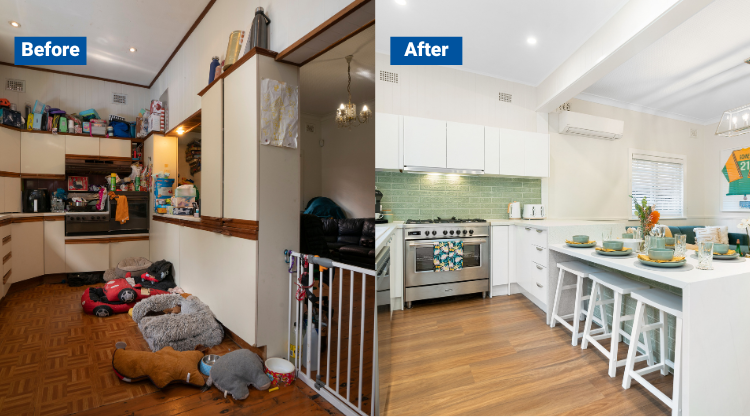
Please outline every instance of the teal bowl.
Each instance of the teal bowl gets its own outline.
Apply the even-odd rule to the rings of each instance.
[[[623,246],[623,242],[621,241],[603,241],[603,248],[618,251],[622,250]]]
[[[623,233],[622,236],[623,239],[634,239],[634,234],[630,233]]]
[[[585,235],[575,235],[572,237],[572,241],[576,243],[588,243],[589,241],[589,236]]]
[[[721,254],[726,254],[729,250],[729,245],[725,244],[714,243],[713,247],[713,251],[716,253]]]
[[[657,248],[649,249],[648,254],[649,258],[653,260],[667,261],[672,260],[674,254],[674,250],[669,249]]]
[[[674,246],[675,244],[675,238],[671,237],[673,238],[666,237],[668,238],[665,238],[665,245],[670,246]]]

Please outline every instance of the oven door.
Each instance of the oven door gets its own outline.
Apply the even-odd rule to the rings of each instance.
[[[125,223],[121,224],[116,220],[117,204],[117,200],[110,200],[110,223],[109,230],[113,233],[148,233],[149,225],[149,198],[148,193],[143,193],[135,194],[126,194],[128,201],[129,220]],[[117,194],[122,194],[122,192],[117,192]]]
[[[463,241],[464,249],[463,269],[458,271],[434,272],[433,253],[435,240],[424,240],[406,241],[405,246],[406,250],[405,271],[405,287],[421,286],[468,280],[489,279],[488,238],[471,238]]]

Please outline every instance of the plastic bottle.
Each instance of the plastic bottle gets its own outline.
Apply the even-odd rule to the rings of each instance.
[[[117,174],[115,173],[111,173],[110,180],[110,190],[114,192],[115,190],[116,192],[116,186]]]
[[[740,240],[738,239],[737,238],[736,245],[736,251],[739,256],[742,256],[742,253],[740,244]]]

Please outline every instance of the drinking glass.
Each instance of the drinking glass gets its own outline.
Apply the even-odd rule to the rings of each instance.
[[[652,236],[648,234],[645,234],[643,238],[643,253],[647,255],[652,246],[651,241]]]
[[[712,270],[713,252],[713,242],[703,242],[703,241],[698,244],[699,251],[698,256],[699,261],[697,267],[698,269],[707,270]]]
[[[612,230],[611,228],[609,229],[604,229],[602,233],[602,247],[604,241],[608,241],[612,240]]]
[[[685,234],[678,234],[674,235],[675,243],[675,257],[685,257],[687,248],[686,247],[687,243]]]

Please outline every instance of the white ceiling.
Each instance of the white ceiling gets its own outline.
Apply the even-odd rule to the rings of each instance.
[[[378,0],[376,12],[377,30],[376,50],[380,53],[389,54],[390,36],[463,36],[463,66],[449,66],[476,73],[534,86],[538,85],[573,53],[625,4],[627,0],[466,0],[458,2],[451,0],[404,0],[406,5],[400,5],[394,0]],[[526,40],[530,37],[536,38],[537,45],[529,45]]]
[[[750,32],[747,25],[750,20],[750,0],[717,0],[694,16],[584,91],[578,98],[706,125],[718,122],[723,111],[750,103],[750,65],[743,62],[750,57]]]
[[[0,0],[0,61],[14,63],[14,36],[87,36],[87,66],[38,66],[45,68],[145,85],[149,85],[194,22],[207,5],[208,0],[72,0],[60,1],[38,0]],[[7,23],[11,20],[19,22],[22,26],[16,29]],[[130,53],[129,47],[136,47],[137,53]]]
[[[301,112],[321,117],[333,113],[341,104],[347,102],[347,64],[345,59],[346,55],[353,55],[351,66],[351,82],[352,103],[356,104],[358,113],[363,105],[367,105],[370,110],[374,110],[375,88],[375,25],[365,30],[300,68],[300,100]]]

